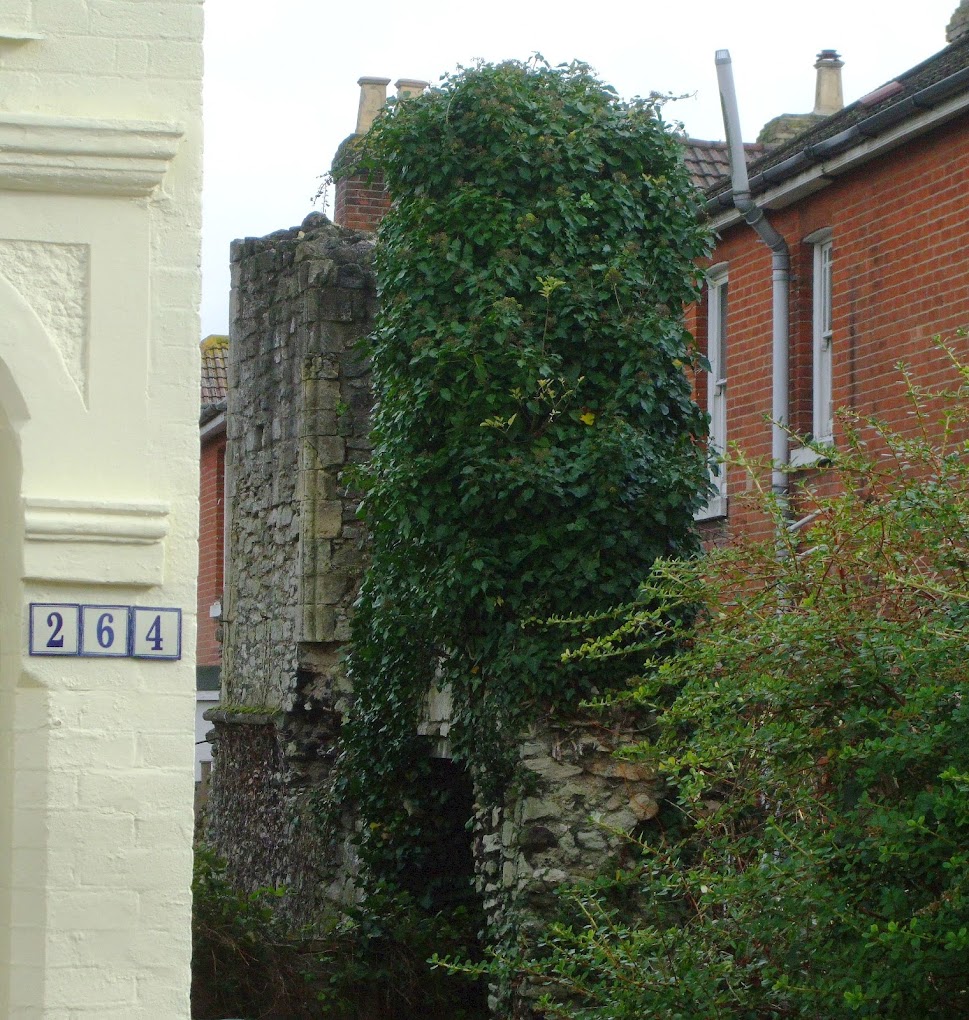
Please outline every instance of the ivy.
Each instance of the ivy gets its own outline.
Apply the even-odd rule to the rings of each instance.
[[[622,101],[582,63],[553,68],[538,61],[463,68],[417,99],[399,104],[377,121],[344,171],[379,170],[394,202],[377,235],[380,318],[370,342],[376,398],[372,461],[365,475],[362,513],[372,533],[372,562],[356,609],[349,666],[355,701],[344,730],[341,790],[363,813],[361,852],[372,871],[384,877],[406,875],[426,848],[425,814],[415,807],[427,796],[427,750],[416,733],[426,698],[435,687],[449,692],[454,703],[450,735],[454,756],[471,770],[479,795],[496,802],[514,775],[514,749],[524,729],[543,712],[573,710],[581,701],[623,679],[606,666],[561,660],[566,635],[545,622],[554,617],[595,614],[629,600],[654,559],[695,552],[693,517],[706,489],[705,417],[692,400],[684,367],[697,357],[680,313],[698,294],[697,260],[709,247],[675,133],[662,120],[660,99]]]

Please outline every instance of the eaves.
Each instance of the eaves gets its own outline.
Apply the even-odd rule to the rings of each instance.
[[[918,95],[882,113],[878,113],[817,145],[808,147],[751,179],[750,184],[758,206],[767,210],[779,210],[825,188],[839,178],[969,111],[969,89],[912,115],[918,108]],[[707,210],[712,226],[718,233],[743,221],[742,215],[733,207],[733,191],[727,191],[708,202]],[[893,114],[887,124],[885,114]]]
[[[226,409],[225,400],[204,409],[200,418],[200,441],[205,441],[225,433],[226,429]]]

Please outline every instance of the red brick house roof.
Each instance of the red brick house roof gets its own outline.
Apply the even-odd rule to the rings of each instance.
[[[201,381],[200,404],[203,414],[208,409],[224,403],[227,393],[227,379],[226,366],[228,350],[228,337],[223,335],[211,335],[201,342]]]
[[[938,53],[836,113],[825,118],[784,144],[769,150],[749,165],[751,194],[755,196],[780,183],[877,138],[883,138],[906,122],[935,111],[943,115],[946,105],[960,95],[969,92],[969,33]],[[708,210],[713,214],[732,205],[728,172],[720,180],[707,186]]]
[[[721,183],[730,173],[728,148],[725,142],[687,138],[683,145],[684,162],[694,182],[702,191]],[[762,156],[768,151],[766,146],[755,143],[745,143],[745,149],[748,165]]]

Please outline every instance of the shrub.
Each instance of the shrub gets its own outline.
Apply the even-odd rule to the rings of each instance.
[[[193,949],[192,1016],[198,1020],[220,1020],[228,1016],[268,1020],[410,1020],[417,1014],[429,1020],[485,1020],[483,990],[472,981],[431,970],[426,961],[436,950],[465,951],[464,944],[453,936],[460,927],[437,918],[426,918],[399,897],[382,905],[377,896],[371,910],[354,909],[315,932],[288,933],[277,920],[272,906],[284,890],[263,888],[247,894],[236,889],[227,876],[225,864],[205,847],[197,849],[193,887]]]
[[[658,822],[642,839],[639,877],[642,915],[616,909],[591,889],[574,894],[580,920],[552,927],[530,966],[547,981],[546,1015],[578,1018],[689,1017],[969,1017],[969,714],[966,625],[969,608],[969,370],[958,364],[959,387],[942,396],[911,389],[913,431],[902,437],[875,421],[848,420],[848,445],[830,455],[840,494],[801,497],[806,523],[793,529],[769,496],[762,496],[781,537],[780,544],[743,542],[697,561],[664,563],[655,570],[618,635],[588,644],[574,654],[591,662],[617,654],[632,641],[654,653],[630,696],[658,713],[659,737],[628,752],[653,763],[668,776],[672,794]],[[671,623],[677,607],[689,607],[697,615],[692,625]]]

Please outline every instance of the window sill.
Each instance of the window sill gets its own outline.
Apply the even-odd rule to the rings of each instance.
[[[699,522],[725,518],[728,516],[728,498],[724,496],[719,496],[711,499],[706,506],[697,511],[694,515],[694,519]]]
[[[815,467],[827,463],[830,459],[829,455],[822,450],[806,447],[798,447],[790,451],[789,465],[793,469],[805,469]],[[822,445],[831,445],[829,442]]]

